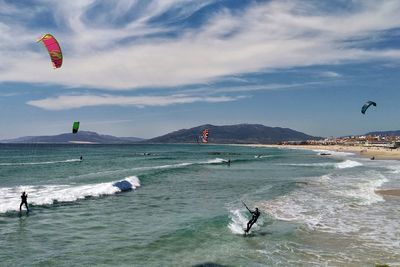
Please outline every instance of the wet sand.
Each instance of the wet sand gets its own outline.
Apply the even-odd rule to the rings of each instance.
[[[400,188],[396,188],[391,189],[379,189],[375,190],[376,193],[384,196],[391,196],[400,197]]]

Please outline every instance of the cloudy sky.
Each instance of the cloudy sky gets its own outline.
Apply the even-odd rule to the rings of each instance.
[[[400,130],[400,1],[368,0],[307,1],[205,0],[90,0],[68,1],[40,0],[28,1],[0,0],[0,119],[2,127],[0,139],[28,135],[56,134],[70,131],[73,120],[81,121],[81,129],[119,136],[153,137],[182,128],[188,128],[207,123],[219,125],[242,123],[259,123],[270,126],[289,127],[312,135],[329,136],[364,133],[373,130]],[[35,41],[44,33],[51,33],[57,38],[62,48],[64,59],[62,68],[53,70],[46,48]],[[361,107],[369,99],[378,103],[364,115],[360,112]]]

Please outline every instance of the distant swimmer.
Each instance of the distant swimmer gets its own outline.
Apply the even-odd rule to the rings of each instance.
[[[371,160],[375,160],[375,159],[374,155],[372,158],[371,156]]]
[[[247,229],[244,230],[245,233],[248,233],[252,227],[254,223],[256,223],[257,220],[260,215],[260,213],[257,207],[256,207],[254,211],[251,211],[243,201],[242,202],[248,211],[252,214],[252,218],[250,220],[247,224]]]
[[[27,202],[27,198],[28,196],[24,191],[21,196],[21,202],[19,210],[20,208],[20,213],[21,211],[22,206],[24,203],[27,210],[28,213],[29,211],[28,205]]]

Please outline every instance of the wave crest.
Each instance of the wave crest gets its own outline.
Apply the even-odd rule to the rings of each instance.
[[[21,186],[9,188],[0,188],[0,213],[4,213],[10,211],[18,211],[20,202],[19,196],[22,191],[28,192],[29,197],[27,202],[31,205],[39,206],[46,205],[50,205],[61,202],[72,202],[89,197],[98,197],[118,193],[124,190],[114,185],[117,183],[122,181],[129,184],[132,190],[140,187],[140,181],[138,177],[134,176],[129,176],[123,180],[103,183],[74,186],[70,185],[52,185],[30,186]]]

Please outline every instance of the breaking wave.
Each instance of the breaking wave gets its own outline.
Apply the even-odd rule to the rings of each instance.
[[[339,169],[354,168],[352,167],[362,166],[363,164],[357,161],[349,160],[345,160],[345,161],[337,163],[333,162],[329,162],[313,163],[303,163],[283,164],[278,164],[281,165],[289,166],[308,167],[333,167]]]
[[[129,176],[123,180],[103,183],[80,185],[51,185],[29,186],[8,187],[0,188],[0,213],[19,210],[20,199],[19,197],[22,191],[25,191],[28,195],[28,201],[29,205],[39,206],[48,205],[65,202],[72,202],[89,197],[98,197],[108,195],[112,195],[123,191],[136,189],[136,188],[140,187],[140,181],[138,177],[134,176]],[[121,182],[125,187],[118,186]]]

